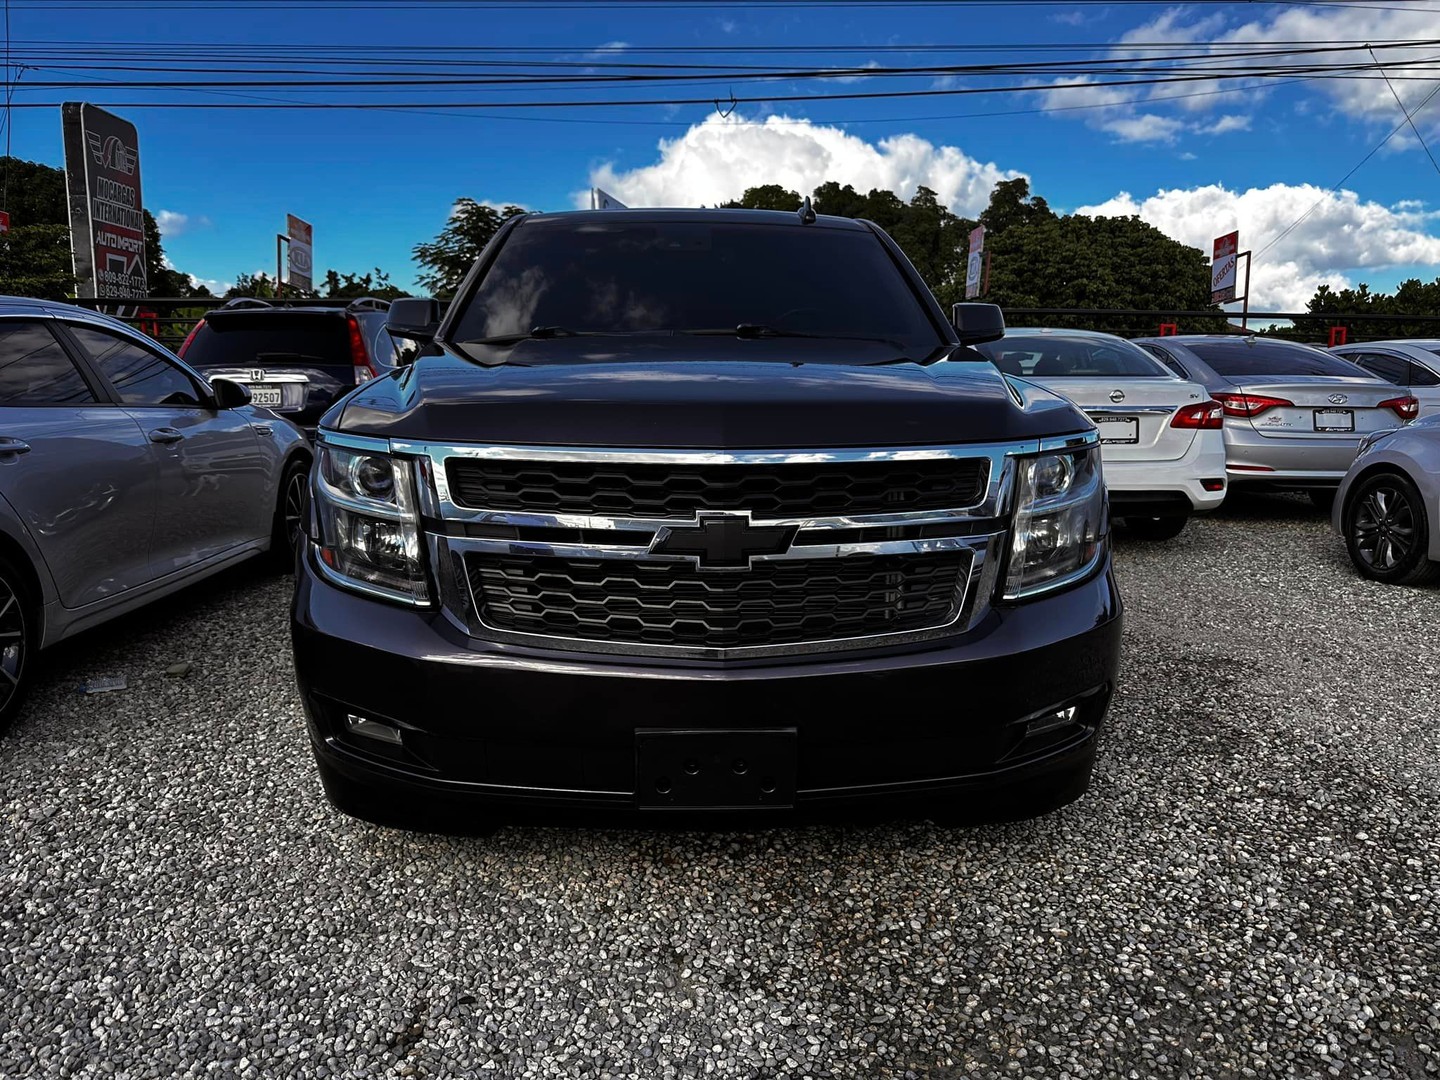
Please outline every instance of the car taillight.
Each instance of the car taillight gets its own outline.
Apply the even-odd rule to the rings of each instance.
[[[1381,401],[1377,407],[1391,409],[1401,419],[1407,421],[1414,420],[1419,414],[1419,400],[1412,396],[1401,396]]]
[[[1293,402],[1280,398],[1248,393],[1217,393],[1212,396],[1221,403],[1225,415],[1247,418],[1253,418],[1275,407],[1293,407]]]
[[[351,356],[354,369],[354,376],[356,385],[378,376],[378,371],[374,368],[366,348],[358,319],[353,315],[347,315],[347,323]]]
[[[1210,430],[1217,430],[1223,427],[1224,408],[1219,400],[1211,400],[1203,403],[1182,407],[1173,417],[1170,426],[1176,428]]]
[[[204,324],[203,318],[191,329],[178,351],[177,355],[183,358],[198,332]]]

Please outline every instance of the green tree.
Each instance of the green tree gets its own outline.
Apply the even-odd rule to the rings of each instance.
[[[327,299],[353,299],[363,297],[373,297],[384,300],[392,300],[410,295],[392,283],[387,273],[377,267],[362,275],[349,273],[340,274],[333,269],[327,271],[323,280],[322,296]]]
[[[488,242],[508,218],[525,212],[523,208],[508,205],[501,210],[479,203],[468,197],[462,197],[454,204],[449,221],[433,241],[418,244],[413,248],[415,261],[422,267],[418,279],[423,288],[435,297],[450,297]]]
[[[229,299],[245,297],[263,299],[273,299],[275,295],[275,283],[265,272],[254,275],[246,273],[237,274],[235,283],[224,295],[224,299]]]
[[[8,175],[7,205],[0,205],[0,210],[9,211],[12,228],[34,225],[68,225],[65,176],[62,170],[46,165],[17,158],[0,156],[0,176]]]
[[[0,293],[56,300],[64,299],[74,294],[75,285],[67,225],[32,224],[13,227],[0,237]]]
[[[1217,317],[1213,324],[1187,326],[1186,330],[1218,329],[1224,325],[1221,311],[1209,303],[1210,273],[1204,253],[1168,237],[1137,217],[1055,216],[1051,214],[1021,225],[1012,224],[985,240],[990,262],[988,300],[1007,307],[1215,310]],[[1135,333],[1134,317],[1046,317],[1046,324]]]
[[[1002,233],[1012,227],[1037,224],[1056,218],[1043,197],[1031,196],[1028,179],[1020,177],[1011,180],[999,182],[993,190],[987,209],[980,215],[979,223],[987,228],[987,245],[990,235]]]
[[[1292,329],[1278,331],[1283,335],[1305,341],[1328,341],[1329,327],[1344,324],[1372,339],[1412,337],[1436,337],[1440,324],[1429,321],[1365,321],[1364,315],[1440,316],[1440,278],[1428,283],[1413,277],[1402,282],[1393,294],[1371,291],[1364,282],[1357,287],[1334,290],[1323,283],[1307,305],[1307,311],[1318,317],[1311,319],[1296,319]]]
[[[768,184],[747,189],[739,200],[720,204],[724,208],[738,208],[764,210],[795,211],[800,207],[802,200],[800,195],[777,184]]]

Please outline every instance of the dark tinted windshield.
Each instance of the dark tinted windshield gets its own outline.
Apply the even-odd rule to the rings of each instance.
[[[764,223],[573,221],[525,221],[510,235],[451,334],[459,342],[526,333],[537,327],[561,327],[578,332],[626,333],[733,329],[740,324],[755,324],[797,333],[894,339],[917,356],[932,352],[944,342],[880,241],[867,230]]]
[[[273,316],[248,314],[244,316],[218,317],[201,327],[185,352],[184,359],[195,367],[303,366],[350,366],[351,358],[347,324],[343,317],[302,314]]]
[[[1170,377],[1170,373],[1155,359],[1137,346],[1123,339],[1020,331],[1009,331],[1002,340],[975,346],[998,368],[1005,373],[1025,377]]]
[[[1285,341],[1238,338],[1234,340],[1186,341],[1185,346],[1221,376],[1286,376],[1373,377],[1357,365],[1325,352],[1295,343]]]

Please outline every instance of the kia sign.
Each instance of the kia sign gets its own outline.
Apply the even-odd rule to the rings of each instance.
[[[1211,303],[1226,303],[1236,299],[1238,236],[1238,231],[1222,236],[1214,240],[1212,267],[1212,284]]]
[[[61,106],[73,264],[79,298],[137,298],[147,296],[144,220],[136,129],[132,124],[91,104],[66,103]]]
[[[312,290],[313,258],[313,230],[311,224],[293,215],[287,215],[288,257],[288,284],[295,288],[307,291]]]
[[[984,251],[985,228],[979,225],[970,234],[965,294],[966,299],[973,299],[982,293],[982,281],[984,274]]]

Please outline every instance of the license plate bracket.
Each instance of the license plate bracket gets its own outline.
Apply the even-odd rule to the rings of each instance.
[[[283,403],[283,388],[278,385],[250,384],[249,388],[251,395],[251,403],[257,406],[271,408],[280,407]]]
[[[1114,416],[1102,415],[1093,418],[1102,444],[1123,445],[1137,444],[1139,440],[1139,417],[1118,415]]]
[[[1354,432],[1354,411],[1350,409],[1315,409],[1313,416],[1313,424],[1315,432]]]
[[[794,806],[797,768],[797,732],[795,728],[728,730],[648,729],[636,731],[636,801],[640,808],[724,809],[753,808],[781,808]]]

